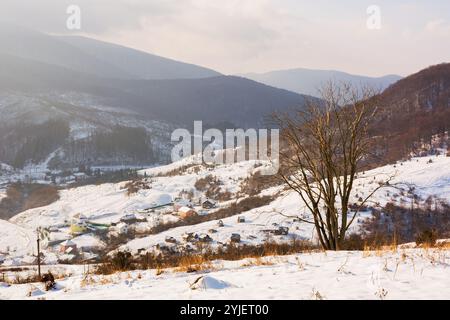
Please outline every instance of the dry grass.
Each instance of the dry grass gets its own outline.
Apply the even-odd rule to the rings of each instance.
[[[441,249],[446,250],[450,249],[450,241],[444,241],[440,243],[438,242],[435,246],[435,247]]]
[[[158,266],[156,270],[155,275],[158,276],[162,275],[164,273],[164,269],[162,267]]]
[[[18,270],[11,273],[7,275],[7,274],[3,273],[6,269],[1,271],[3,272],[0,275],[0,281],[11,285],[20,284],[26,284],[37,283],[42,282],[38,275],[36,271],[31,271],[25,274],[22,269],[19,268]],[[51,273],[55,280],[59,280],[64,279],[71,276],[71,273]],[[10,269],[13,270],[15,269]]]
[[[259,257],[255,258],[249,259],[240,265],[243,267],[260,266],[271,266],[275,264],[274,260],[273,262],[269,257],[269,259],[261,257]]]
[[[203,256],[199,255],[194,255],[192,256],[186,256],[181,258],[178,267],[174,270],[177,272],[188,272],[186,273],[200,272],[213,271],[214,268],[210,260],[209,260]]]
[[[256,263],[265,263],[263,257],[274,256],[283,256],[303,252],[310,252],[315,249],[309,242],[295,240],[290,243],[282,243],[268,242],[262,245],[252,246],[245,245],[241,246],[237,245],[229,245],[225,248],[221,248],[214,250],[207,246],[204,247],[201,254],[183,254],[162,256],[158,256],[148,253],[146,256],[134,257],[127,253],[121,253],[114,257],[110,258],[99,265],[94,271],[95,274],[100,274],[107,275],[130,270],[138,270],[155,269],[157,275],[163,274],[164,269],[174,269],[179,272],[201,272],[214,270],[218,266],[211,263],[218,260],[235,261],[246,259],[256,259]]]
[[[183,175],[190,173],[197,173],[202,169],[202,165],[190,164],[188,164],[172,170],[165,173],[159,173],[154,176],[157,177],[171,177]]]
[[[18,273],[17,272],[11,280],[4,281],[9,284],[23,284],[36,283],[40,282],[40,279],[38,275],[36,274],[29,274],[25,276],[21,275]]]
[[[314,288],[312,289],[311,298],[313,300],[324,300],[325,298],[326,297],[319,292],[319,291]]]

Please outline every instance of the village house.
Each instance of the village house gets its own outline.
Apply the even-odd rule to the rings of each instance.
[[[212,209],[216,207],[216,203],[213,201],[208,199],[202,202],[202,208],[205,209]]]
[[[59,249],[60,253],[65,254],[67,254],[76,255],[77,251],[77,246],[74,242],[70,240],[66,240],[60,244]]]
[[[87,252],[92,253],[99,252],[105,248],[105,243],[101,241],[96,237],[92,235],[85,235],[78,237],[71,242],[76,242],[77,250],[80,252],[86,253]]]
[[[120,222],[130,225],[133,224],[140,222],[145,222],[146,220],[146,218],[141,216],[140,214],[138,217],[138,215],[131,213],[132,214],[127,214],[120,219]]]
[[[82,172],[78,172],[73,174],[74,178],[74,179],[76,182],[80,182],[85,180],[89,177],[84,173]]]
[[[73,221],[75,222],[71,224],[70,229],[70,233],[73,235],[80,235],[85,233],[89,230],[88,229],[86,222],[82,220],[78,221]]]
[[[77,213],[79,214],[75,214],[73,217],[73,218],[78,220],[79,221],[87,221],[87,217],[83,214],[81,213]]]
[[[187,207],[192,209],[194,206],[189,200],[183,199],[179,199],[174,202],[173,209],[175,212],[179,212],[180,209],[184,207]]]
[[[178,216],[179,214],[180,218],[185,219],[190,217],[197,216],[197,212],[193,209],[189,207],[181,207],[178,211]]]
[[[129,229],[127,224],[122,222],[112,227],[112,231],[118,234],[127,234]]]

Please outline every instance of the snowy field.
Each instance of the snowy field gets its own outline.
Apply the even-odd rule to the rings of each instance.
[[[31,230],[20,227],[14,224],[4,220],[0,220],[0,253],[8,253],[11,255],[22,255],[33,251],[32,248],[34,244],[34,240],[35,236]]]
[[[158,276],[155,270],[126,272],[107,276],[83,275],[81,267],[69,271],[75,275],[58,280],[56,290],[45,292],[42,284],[7,285],[0,283],[0,299],[169,299],[223,299],[227,300],[242,299],[290,299],[294,300],[311,299],[433,299],[450,299],[450,249],[399,249],[395,251],[363,252],[323,252],[309,253],[280,257],[266,257],[261,260],[247,259],[239,261],[214,261],[207,272],[199,273],[190,273],[166,270]]]

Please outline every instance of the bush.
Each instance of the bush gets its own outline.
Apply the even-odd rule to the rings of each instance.
[[[352,251],[353,250],[364,250],[367,240],[363,238],[364,237],[359,234],[354,233],[349,235],[348,236],[345,240],[342,248],[340,249]]]
[[[194,185],[197,190],[201,191],[205,191],[209,188],[214,187],[212,186],[217,186],[221,184],[219,179],[216,177],[212,175],[207,175],[207,176],[196,181],[195,185]]]
[[[49,270],[49,272],[43,275],[41,281],[42,282],[45,284],[45,290],[48,291],[54,289],[56,284],[55,279],[52,273]]]
[[[205,192],[205,197],[218,201],[227,201],[232,199],[232,193],[226,190],[224,192],[221,187],[223,183],[216,177],[212,175],[207,175],[207,176],[196,181],[195,185],[194,185],[197,190]]]
[[[416,240],[415,241],[417,245],[426,245],[433,246],[435,245],[438,238],[437,232],[434,230],[429,229],[421,232],[416,236]]]
[[[134,180],[129,182],[125,184],[125,189],[127,189],[127,195],[130,196],[137,193],[140,190],[146,190],[151,189],[150,185],[145,181],[141,179],[137,180]]]
[[[262,175],[259,171],[254,174],[248,177],[242,181],[240,188],[242,193],[248,195],[253,196],[258,194],[262,191],[268,188],[280,185],[284,182],[276,175],[268,176]]]
[[[126,251],[119,251],[110,258],[106,258],[104,262],[97,267],[96,272],[100,274],[111,274],[115,272],[122,271],[135,270],[134,264],[133,257],[130,252]]]

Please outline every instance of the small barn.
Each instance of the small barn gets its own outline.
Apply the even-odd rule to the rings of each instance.
[[[86,221],[88,220],[87,216],[83,215],[85,214],[79,213],[77,215],[76,213],[73,217],[74,220],[77,221]]]
[[[207,209],[212,209],[216,207],[216,203],[213,201],[208,199],[202,202],[202,208]]]
[[[70,227],[70,233],[73,235],[78,235],[86,233],[88,230],[87,226],[85,222],[86,221],[78,221],[80,222],[73,223]]]
[[[134,224],[139,222],[143,222],[145,219],[142,218],[142,217],[135,214],[128,214],[124,216],[120,219],[120,222],[125,223],[131,225],[129,224]]]
[[[80,172],[76,173],[73,174],[73,175],[76,182],[80,182],[85,180],[89,177],[84,173]]]
[[[60,245],[59,249],[60,253],[67,254],[71,254],[75,255],[77,251],[77,246],[74,242],[70,240],[63,241]]]
[[[76,244],[76,247],[79,252],[99,252],[104,249],[106,245],[96,237],[92,235],[83,235],[72,239],[72,242]]]
[[[190,217],[197,216],[197,212],[193,209],[189,207],[181,207],[178,211],[178,216],[179,214],[180,218],[185,219]]]
[[[112,229],[119,234],[126,234],[128,231],[128,226],[127,224],[122,222],[123,223],[120,223],[114,226]]]
[[[186,207],[193,209],[192,208],[194,207],[192,203],[188,200],[183,199],[179,199],[175,201],[173,207],[174,211],[179,212],[181,208]]]

